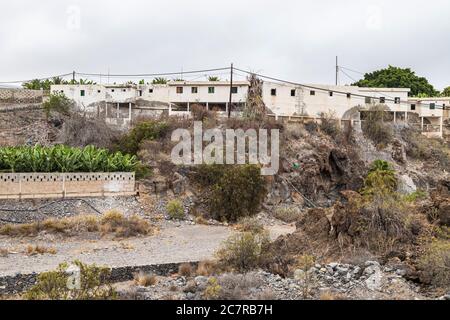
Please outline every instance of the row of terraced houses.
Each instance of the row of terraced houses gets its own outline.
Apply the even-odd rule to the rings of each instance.
[[[372,105],[379,104],[385,105],[395,122],[408,122],[417,126],[428,136],[442,136],[444,121],[450,117],[450,98],[409,98],[410,89],[400,88],[366,88],[354,86],[312,85],[299,86],[270,82],[262,82],[262,98],[270,116],[280,119],[298,120],[319,119],[322,113],[331,114],[340,120],[360,123],[364,118],[364,114]],[[116,84],[72,85],[52,85],[51,93],[63,93],[69,98],[74,100],[80,111],[96,114],[115,124],[125,125],[138,116],[167,112],[171,115],[189,116],[193,106],[198,105],[208,110],[214,110],[219,114],[226,115],[229,109],[234,114],[241,112],[246,105],[249,81],[237,81],[231,86],[229,81],[172,81],[165,84],[148,84],[144,85],[128,84],[120,85]],[[229,104],[231,91],[231,105]]]

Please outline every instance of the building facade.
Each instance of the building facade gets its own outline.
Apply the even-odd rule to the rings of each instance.
[[[435,98],[420,99],[407,97],[411,89],[397,88],[365,88],[354,86],[311,85],[299,86],[269,82],[264,82],[262,88],[262,98],[265,105],[275,118],[296,117],[319,118],[326,114],[342,120],[361,121],[361,113],[369,110],[371,106],[379,104],[386,106],[395,122],[413,122],[428,135],[442,136],[442,128],[443,122],[448,113],[441,108],[433,108],[433,106],[450,105],[450,98],[435,99]],[[53,85],[51,89],[52,93],[63,93],[75,102],[81,112],[95,113],[113,123],[125,125],[140,115],[157,114],[165,111],[170,115],[189,116],[194,105],[200,106],[208,110],[216,111],[220,114],[227,114],[229,108],[230,90],[230,83],[226,81],[172,81],[165,84],[153,84],[137,85],[133,84],[117,85]],[[234,113],[242,111],[246,103],[249,85],[248,81],[238,81],[233,83],[231,91],[232,106],[231,111]]]

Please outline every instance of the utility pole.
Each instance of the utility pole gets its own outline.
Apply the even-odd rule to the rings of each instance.
[[[73,84],[75,84],[75,78],[76,72],[74,71],[73,70],[72,77]]]
[[[336,56],[336,69],[335,82],[336,87],[338,84],[339,67],[338,62],[338,56]]]
[[[228,113],[228,118],[232,117],[231,116],[232,98],[233,79],[233,63],[231,63],[230,76],[230,91],[229,96]]]

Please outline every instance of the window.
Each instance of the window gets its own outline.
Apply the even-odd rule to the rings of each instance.
[[[99,93],[101,93],[101,90],[96,91]]]
[[[111,89],[111,92],[115,92],[115,89]]]
[[[271,89],[271,96],[276,96],[276,89]]]
[[[385,97],[380,97],[380,103],[383,103],[384,105],[385,101]]]
[[[315,96],[315,91],[313,90],[311,90],[310,93],[311,96]]]
[[[430,103],[430,110],[434,110],[436,105],[435,103]]]
[[[333,93],[334,94],[331,90],[329,93],[329,97],[333,97]]]
[[[349,100],[351,98],[351,94],[349,93],[347,93],[346,96]]]
[[[232,87],[231,90],[232,95],[233,94],[237,94],[238,92],[238,87]]]
[[[139,96],[142,96],[143,95],[143,91],[141,90],[139,90]]]
[[[400,97],[395,97],[394,102],[395,104],[399,104],[400,102]]]
[[[371,104],[371,98],[369,97],[365,97],[365,103],[367,104]]]
[[[128,91],[126,89],[122,89],[123,93],[124,92]]]
[[[416,105],[415,104],[411,104],[410,108],[411,106],[411,110],[416,110]]]
[[[198,92],[198,87],[191,87],[191,93],[193,94],[197,94]]]
[[[83,98],[85,95],[85,90],[81,90],[80,93]]]
[[[296,91],[297,90],[293,89],[291,91],[291,95],[293,98],[296,94]]]
[[[215,92],[215,87],[208,87],[208,93],[210,94],[214,94]]]
[[[176,87],[176,93],[178,94],[182,94],[183,92],[183,87]]]

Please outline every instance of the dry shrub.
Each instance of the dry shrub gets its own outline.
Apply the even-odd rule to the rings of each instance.
[[[256,129],[254,130],[263,129],[268,129],[266,130],[277,129],[281,131],[279,132],[283,132],[284,128],[283,123],[277,121],[273,118],[266,118],[259,120],[247,118],[237,117],[234,117],[225,119],[225,124],[226,128],[231,129],[241,129],[245,131],[249,129]]]
[[[209,225],[209,222],[202,216],[198,216],[195,218],[195,222],[196,224]]]
[[[149,222],[137,216],[132,216],[128,218],[121,213],[113,210],[108,212],[104,214],[100,221],[100,229],[103,233],[110,234],[110,233],[114,234],[118,237],[131,237],[139,235],[148,235],[151,231],[151,226]]]
[[[85,115],[81,115],[73,112],[71,115],[65,118],[61,129],[58,134],[57,139],[59,143],[75,147],[83,147],[89,145],[93,145],[100,148],[110,148],[115,140],[119,136],[119,132],[107,125],[104,119],[96,118],[90,118]]]
[[[364,135],[372,141],[376,146],[380,147],[388,145],[392,141],[393,135],[392,125],[384,122],[385,113],[386,109],[384,106],[372,106],[365,114],[364,122],[362,122],[362,128]]]
[[[157,277],[154,275],[145,273],[141,271],[134,276],[134,283],[139,286],[147,287],[156,285],[157,281]]]
[[[117,294],[108,281],[112,272],[109,268],[99,267],[95,265],[88,265],[84,264],[79,261],[75,261],[71,264],[80,270],[80,288],[72,288],[67,285],[71,279],[71,274],[67,272],[69,264],[65,263],[60,264],[56,270],[42,273],[38,277],[38,283],[25,293],[23,297],[28,300],[93,300],[116,299]]]
[[[410,157],[414,159],[434,161],[440,165],[450,171],[450,150],[446,142],[441,139],[435,138],[429,138],[425,136],[418,130],[410,128],[403,128],[400,132],[402,139],[406,142],[405,147],[406,154]]]
[[[330,291],[326,291],[321,293],[319,299],[322,300],[345,300],[345,299],[341,294],[337,294]]]
[[[100,231],[104,234],[113,234],[118,237],[129,237],[139,235],[148,235],[151,231],[151,226],[149,222],[137,216],[125,217],[120,212],[114,211],[110,211],[100,218],[90,215],[84,215],[73,217],[58,219],[50,219],[39,222],[35,222],[26,224],[8,224],[0,227],[0,235],[6,235],[14,237],[27,236],[35,236],[41,232],[45,232],[53,234],[62,234],[70,236],[85,232],[96,232]]]
[[[444,228],[438,229],[438,235],[427,241],[422,245],[422,252],[418,260],[418,266],[422,273],[422,277],[425,281],[442,288],[447,289],[450,287],[450,228],[442,227]]]
[[[193,271],[192,269],[192,265],[189,263],[184,263],[179,266],[178,273],[179,275],[187,277],[191,275]]]
[[[335,112],[329,111],[331,112],[322,112],[320,115],[321,120],[319,125],[319,129],[326,134],[334,138],[340,133],[341,129]]]
[[[195,273],[200,276],[209,276],[215,273],[216,271],[217,266],[215,262],[213,261],[206,260],[204,261],[200,261],[197,267],[197,269]]]
[[[264,226],[261,221],[257,218],[253,217],[244,217],[238,221],[237,229],[242,232],[248,232],[257,234],[260,233],[264,232]]]
[[[262,285],[262,281],[255,274],[251,273],[243,274],[225,274],[221,275],[218,279],[218,283],[222,289],[218,292],[217,299],[222,300],[244,300],[248,299],[252,289],[256,288]]]
[[[191,109],[192,114],[194,122],[195,121],[201,121],[203,122],[207,120],[213,120],[213,122],[216,118],[216,113],[212,111],[207,110],[204,106],[197,104],[193,104],[190,109]]]
[[[29,256],[39,255],[48,253],[49,254],[56,254],[57,250],[55,248],[42,246],[38,245],[28,245],[26,250],[26,254]]]
[[[298,207],[294,206],[283,206],[285,207],[280,207],[276,208],[273,214],[275,218],[285,222],[287,223],[291,223],[296,221],[300,218],[301,214],[301,210]]]
[[[225,241],[222,247],[216,253],[218,260],[218,266],[223,270],[230,270],[244,272],[257,268],[261,263],[264,257],[265,250],[270,242],[270,240],[267,232],[256,234],[248,232],[236,234]]]
[[[0,248],[0,257],[7,257],[9,254],[9,250],[5,248]]]

